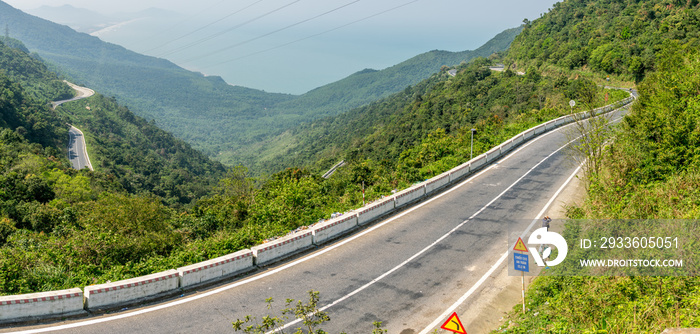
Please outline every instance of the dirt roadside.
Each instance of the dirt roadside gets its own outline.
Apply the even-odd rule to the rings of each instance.
[[[491,276],[493,283],[486,285],[476,294],[477,298],[472,298],[464,303],[456,310],[468,334],[489,333],[499,328],[503,322],[506,313],[521,305],[521,281],[520,277],[509,276],[507,266],[503,266],[503,268],[497,271]],[[564,225],[556,219],[565,218],[565,205],[581,204],[585,197],[585,189],[581,178],[583,173],[579,173],[556,198],[547,214],[554,220],[549,230],[561,233]],[[535,277],[525,277],[526,289]]]

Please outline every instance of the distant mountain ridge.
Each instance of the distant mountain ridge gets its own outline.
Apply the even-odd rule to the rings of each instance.
[[[68,4],[60,6],[43,6],[33,9],[27,11],[27,13],[58,23],[67,25],[80,32],[89,33],[120,21],[115,18],[106,16],[99,13],[82,8],[77,8]]]
[[[8,24],[10,36],[21,40],[29,49],[56,66],[59,71],[68,75],[76,83],[88,86],[104,94],[113,96],[143,118],[155,120],[159,126],[189,143],[195,148],[229,165],[241,164],[243,156],[251,156],[249,149],[254,144],[277,135],[301,123],[339,114],[401,90],[428,77],[443,65],[451,66],[478,56],[487,56],[494,52],[505,50],[520,28],[508,30],[478,50],[461,52],[432,51],[380,71],[361,71],[343,80],[318,88],[300,96],[268,93],[263,91],[227,84],[222,78],[188,71],[167,60],[138,54],[120,46],[105,42],[97,38],[22,12],[0,1],[0,20]]]
[[[59,6],[48,6],[46,5],[25,11],[29,14],[60,24],[66,25],[77,31],[89,34],[99,30],[122,22],[145,17],[171,17],[182,16],[178,13],[158,8],[150,8],[136,12],[125,12],[109,15],[105,15],[88,9],[75,7],[67,4]]]
[[[435,50],[418,55],[400,63],[382,70],[366,69],[355,73],[341,80],[319,87],[304,94],[293,100],[281,103],[276,108],[291,110],[302,108],[318,110],[318,114],[326,115],[335,115],[380,99],[402,90],[409,86],[414,85],[429,77],[440,70],[442,66],[454,66],[478,57],[487,57],[494,53],[506,50],[514,38],[522,31],[522,26],[505,30],[477,49],[458,52]]]

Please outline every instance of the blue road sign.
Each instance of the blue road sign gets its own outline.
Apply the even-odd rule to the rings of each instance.
[[[529,272],[529,258],[528,254],[524,254],[513,252],[514,258],[514,269],[517,270],[525,272]]]

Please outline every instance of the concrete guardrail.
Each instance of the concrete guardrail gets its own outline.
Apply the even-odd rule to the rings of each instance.
[[[400,208],[415,202],[479,170],[535,136],[585,117],[611,111],[634,100],[632,96],[616,103],[593,111],[564,116],[526,130],[485,153],[444,173],[404,190],[358,209],[352,212],[316,225],[309,230],[303,230],[252,248],[188,266],[159,273],[111,283],[87,286],[84,290],[74,289],[22,295],[0,297],[0,323],[12,323],[38,319],[45,319],[83,314],[88,310],[107,309],[157,298],[169,294],[175,293],[184,288],[216,281],[253,269],[255,265],[269,264],[346,234],[359,226],[368,224]]]
[[[167,271],[115,282],[88,286],[84,288],[85,306],[88,309],[106,309],[140,302],[157,298],[171,292],[175,292],[179,287],[179,275],[178,271],[173,269]]]
[[[450,183],[450,171],[447,171],[424,182],[425,184],[425,191],[426,195],[433,193],[438,190],[446,186]]]
[[[358,225],[365,225],[371,222],[377,218],[382,216],[394,210],[395,208],[395,202],[393,197],[388,197],[375,202],[356,210],[358,214]]]
[[[305,230],[300,232],[294,233],[278,239],[256,246],[251,249],[255,258],[255,265],[261,265],[266,264],[292,255],[296,253],[307,249],[314,246],[313,243],[313,233],[309,230]]]
[[[5,296],[0,296],[0,323],[9,323],[21,321],[28,321],[36,319],[50,319],[84,314],[88,313],[84,310],[83,299],[83,291],[77,287],[72,289],[19,295]]]
[[[322,245],[328,241],[347,233],[358,227],[357,213],[349,213],[318,224],[312,228],[313,238],[313,245]]]
[[[179,288],[191,287],[207,283],[240,273],[254,268],[254,258],[252,250],[246,249],[237,252],[212,259],[176,269],[180,277]]]
[[[418,200],[423,197],[426,193],[426,189],[425,184],[418,184],[398,192],[395,194],[393,196],[395,204],[395,208],[399,208],[414,202]]]

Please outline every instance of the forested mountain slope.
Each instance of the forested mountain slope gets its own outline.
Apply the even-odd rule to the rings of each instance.
[[[275,170],[286,165],[305,166],[319,172],[344,159],[357,162],[367,159],[378,162],[383,161],[395,164],[409,156],[411,151],[422,145],[422,141],[440,137],[443,145],[453,146],[448,141],[453,140],[456,146],[430,158],[424,157],[418,169],[425,168],[423,172],[411,171],[417,181],[430,174],[428,165],[449,156],[451,160],[448,165],[467,158],[465,150],[456,148],[473,127],[488,134],[511,123],[524,123],[541,121],[568,112],[568,100],[581,97],[584,90],[599,93],[594,83],[586,79],[570,80],[565,76],[542,76],[536,69],[524,76],[518,76],[512,71],[499,72],[491,71],[488,67],[494,64],[486,58],[479,58],[470,63],[457,66],[457,76],[451,77],[446,68],[424,81],[401,92],[335,117],[330,117],[302,125],[275,138],[273,145],[261,145],[258,170]],[[504,138],[492,136],[476,136],[475,147],[489,147]],[[608,92],[619,98],[624,97],[624,93]],[[589,105],[603,101],[590,101]]]
[[[454,65],[477,56],[487,56],[491,53],[504,50],[520,28],[508,30],[477,50],[453,53],[440,51],[429,52],[391,68],[380,71],[363,71],[337,83],[328,85],[300,96],[267,93],[262,91],[229,85],[219,77],[203,75],[185,70],[166,60],[137,54],[114,44],[106,43],[96,38],[24,13],[0,1],[0,21],[7,23],[10,35],[23,41],[31,51],[36,52],[78,83],[88,86],[109,96],[115,96],[120,103],[130,106],[141,117],[155,120],[157,125],[189,143],[206,154],[228,164],[251,163],[251,160],[242,160],[242,156],[252,156],[249,146],[258,143],[305,121],[338,114],[400,90],[427,77],[444,65]]]
[[[117,97],[122,103],[134,106],[143,118],[156,119],[159,125],[200,148],[208,148],[207,152],[212,155],[220,149],[211,145],[229,140],[234,142],[253,135],[262,128],[249,123],[259,117],[259,113],[278,102],[293,98],[289,95],[265,93],[261,91],[226,84],[220,77],[208,77],[185,70],[166,60],[138,54],[116,45],[104,42],[97,38],[24,13],[0,1],[0,21],[7,24],[10,35],[24,42],[30,51],[36,52],[78,83],[86,85],[98,91]]]
[[[305,108],[320,116],[333,116],[380,99],[394,93],[399,92],[428,78],[435,73],[439,72],[442,66],[451,67],[478,57],[487,57],[494,53],[506,50],[512,41],[521,31],[522,27],[505,30],[497,35],[480,47],[472,51],[454,52],[435,50],[421,54],[398,64],[381,70],[366,69],[336,82],[328,84],[308,92],[295,99],[278,104],[275,108],[285,112],[301,113]]]
[[[0,128],[7,128],[13,130],[30,141],[46,148],[49,155],[57,157],[62,156],[61,149],[68,135],[68,129],[65,125],[65,119],[54,113],[50,110],[49,101],[73,96],[73,90],[59,79],[54,73],[49,71],[40,61],[29,56],[26,52],[21,50],[23,44],[16,40],[3,38],[0,42],[0,101]],[[20,48],[13,48],[6,46],[5,42]]]
[[[664,44],[673,39],[692,48],[700,48],[700,14],[697,1],[674,0],[660,1],[641,0],[637,1],[602,1],[575,0],[555,3],[551,11],[539,19],[528,23],[522,33],[514,40],[508,54],[511,61],[524,69],[531,65],[538,66],[555,66],[566,69],[588,69],[606,74],[616,75],[628,80],[641,80],[646,72],[654,69],[656,54]]]
[[[0,42],[0,212],[0,294],[15,294],[34,291],[45,291],[92,282],[107,271],[111,277],[123,277],[124,269],[118,264],[165,254],[181,243],[187,229],[177,231],[167,220],[195,200],[210,193],[226,171],[221,164],[210,161],[207,157],[115,102],[98,94],[86,100],[65,103],[56,110],[51,109],[48,101],[65,96],[72,90],[42,63],[25,52],[26,48],[19,41],[11,40],[12,48]],[[72,169],[67,159],[68,123],[81,127],[88,138],[88,149],[96,163],[96,171]]]
[[[68,139],[68,123],[81,128],[88,140],[88,149],[94,161],[93,165],[104,173],[112,176],[130,193],[151,193],[160,197],[166,202],[173,205],[184,205],[206,194],[219,178],[224,175],[225,169],[221,164],[214,162],[182,141],[132,113],[126,108],[99,94],[86,100],[67,103],[52,111],[48,102],[72,96],[74,91],[64,83],[40,61],[27,54],[21,42],[14,40],[15,48],[0,44],[0,71],[5,88],[0,125],[14,131],[28,141],[40,144],[57,159],[64,160],[66,143]]]
[[[603,155],[599,171],[587,179],[587,200],[581,205],[568,208],[568,216],[579,219],[699,219],[700,213],[698,134],[700,130],[698,100],[700,93],[699,63],[700,27],[700,6],[697,1],[614,1],[604,0],[592,1],[568,0],[555,5],[553,9],[542,17],[529,23],[512,44],[508,56],[519,67],[576,75],[588,72],[600,77],[610,77],[638,81],[639,98]],[[699,276],[663,277],[565,277],[547,276],[538,278],[527,292],[529,312],[523,315],[519,307],[512,313],[499,333],[592,332],[622,333],[635,332],[661,332],[668,328],[700,328],[700,280]],[[687,260],[697,255],[674,249],[668,256]],[[669,224],[684,224],[677,220]]]

